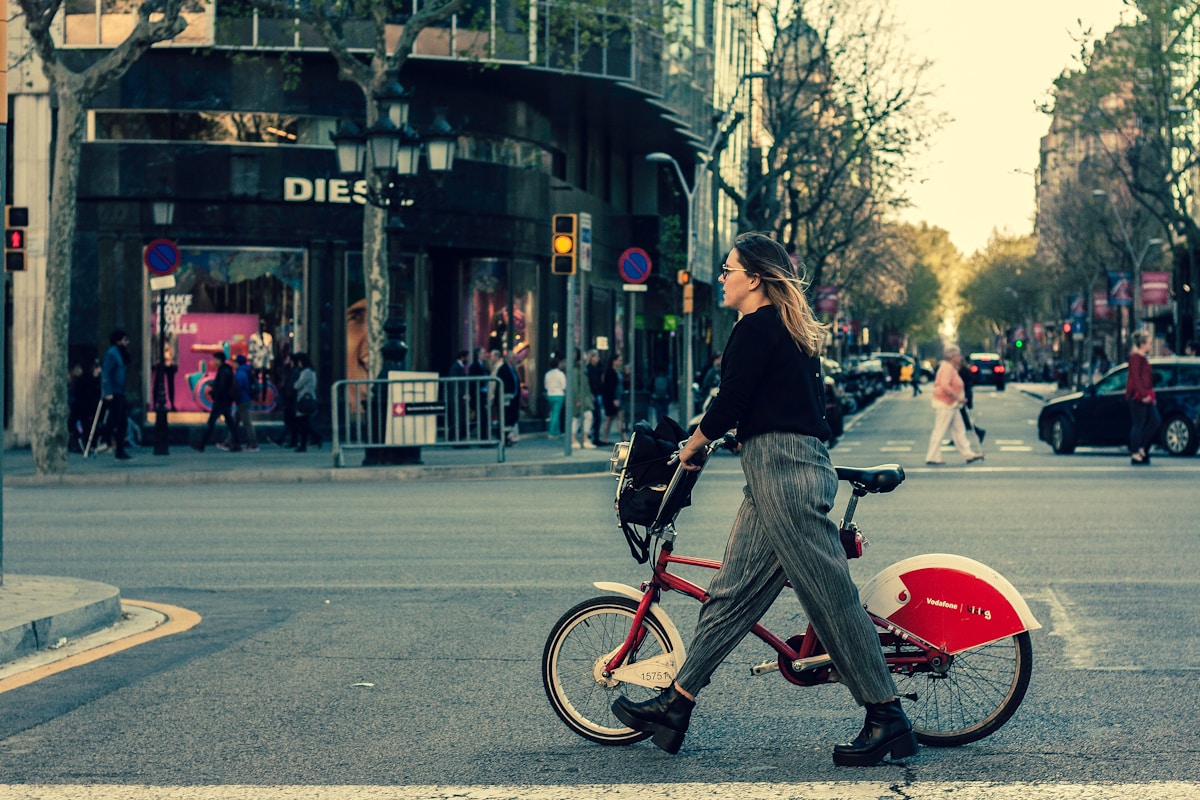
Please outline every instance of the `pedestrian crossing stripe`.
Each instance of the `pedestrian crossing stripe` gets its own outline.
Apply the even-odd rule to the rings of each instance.
[[[740,800],[871,800],[901,796],[910,800],[1042,800],[1109,800],[1133,796],[1141,800],[1192,800],[1200,795],[1200,783],[1192,781],[1170,781],[1139,783],[1039,783],[905,781],[897,780],[789,783],[697,783],[542,785],[434,785],[394,786],[346,785],[206,785],[200,786],[0,784],[0,795],[8,800],[452,800],[612,800],[615,796],[643,800],[704,800],[708,798],[736,798]]]

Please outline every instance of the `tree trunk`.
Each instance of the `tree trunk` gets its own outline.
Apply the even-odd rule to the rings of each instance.
[[[32,448],[35,471],[40,475],[65,473],[67,468],[68,414],[67,382],[68,372],[69,313],[71,297],[72,252],[76,229],[76,198],[82,142],[85,128],[86,103],[71,86],[58,93],[57,130],[54,154],[53,177],[47,251],[41,364],[36,395],[41,400],[35,420]]]

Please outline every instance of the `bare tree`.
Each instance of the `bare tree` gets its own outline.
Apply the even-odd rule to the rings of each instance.
[[[1200,0],[1126,0],[1126,5],[1137,13],[1133,21],[1114,30],[1104,41],[1081,51],[1080,70],[1064,74],[1056,83],[1053,101],[1054,116],[1093,143],[1090,170],[1121,188],[1157,221],[1155,236],[1165,229],[1173,233],[1187,263],[1188,285],[1196,286],[1200,237],[1193,177],[1200,168],[1200,75],[1194,50],[1196,37],[1200,34]],[[1181,305],[1188,323],[1195,311],[1194,290]]]
[[[905,205],[900,187],[912,173],[912,155],[942,120],[924,106],[928,93],[922,84],[930,62],[911,56],[887,0],[835,0],[790,2],[758,0],[756,18],[766,69],[772,73],[764,88],[763,131],[767,139],[760,163],[751,163],[748,189],[743,196],[727,184],[722,187],[738,204],[742,227],[773,231],[803,259],[814,284],[844,281],[838,263],[856,244],[879,233],[888,212]]]
[[[62,9],[62,0],[17,0],[34,49],[57,103],[46,269],[41,363],[38,378],[38,396],[41,400],[34,423],[32,446],[35,469],[38,474],[63,474],[67,468],[68,401],[64,377],[68,372],[68,348],[73,247],[76,229],[76,200],[82,144],[84,138],[87,108],[96,96],[124,74],[155,43],[171,39],[184,30],[187,23],[180,15],[184,0],[145,0],[135,7],[136,24],[123,42],[83,68],[77,59],[65,60],[56,46],[56,18]]]
[[[294,18],[310,25],[338,64],[341,76],[358,87],[364,98],[366,127],[370,128],[380,120],[382,112],[378,97],[389,83],[396,81],[422,31],[449,18],[467,6],[467,0],[429,0],[418,5],[405,0],[315,0],[297,5],[289,0],[253,0],[255,6],[277,16]],[[388,209],[382,204],[365,203],[363,209],[363,266],[367,308],[368,374],[375,377],[383,366],[384,331],[390,299],[386,226]],[[364,20],[371,22],[371,51],[365,56],[350,52],[352,44],[361,39],[347,31],[347,23],[357,23]],[[368,197],[384,197],[387,193],[384,174],[368,168],[366,175]],[[389,26],[400,30],[392,48],[388,48]]]
[[[1128,260],[1127,250],[1120,233],[1115,229],[1108,200],[1093,195],[1096,184],[1091,178],[1061,178],[1041,198],[1038,218],[1037,245],[1039,259],[1046,265],[1048,286],[1063,296],[1071,292],[1081,292],[1087,306],[1085,355],[1094,352],[1097,331],[1093,305],[1094,292],[1107,287],[1107,272],[1111,266]],[[1133,212],[1133,201],[1122,191],[1122,199],[1114,201],[1120,213]],[[1128,213],[1130,219],[1136,219],[1136,214]]]

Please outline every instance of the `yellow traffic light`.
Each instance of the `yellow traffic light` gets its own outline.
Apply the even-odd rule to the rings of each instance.
[[[687,286],[691,280],[690,270],[682,269],[677,271],[677,283],[682,286]]]
[[[552,238],[551,275],[575,275],[577,265],[579,245],[578,224],[578,214],[554,214],[552,220]]]

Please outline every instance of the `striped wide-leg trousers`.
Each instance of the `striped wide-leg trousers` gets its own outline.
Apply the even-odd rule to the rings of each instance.
[[[851,576],[836,526],[829,517],[839,485],[824,444],[812,436],[774,432],[755,436],[742,445],[742,465],[746,480],[743,502],[737,514],[722,563],[708,588],[709,599],[702,606],[696,632],[676,681],[693,696],[710,681],[711,675],[773,603],[789,579],[798,599],[842,679],[859,704],[883,702],[897,694],[884,660],[875,627],[863,608]]]

